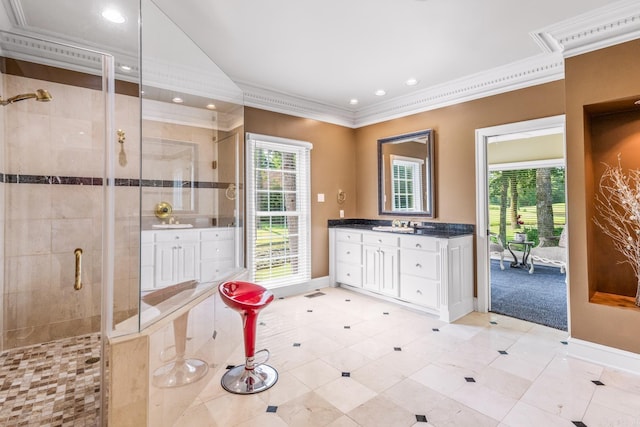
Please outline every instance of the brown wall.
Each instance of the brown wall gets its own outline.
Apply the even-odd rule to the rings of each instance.
[[[338,218],[340,209],[344,209],[346,218],[378,218],[393,219],[393,216],[379,217],[377,201],[377,139],[430,128],[435,129],[435,153],[436,221],[475,224],[475,129],[480,128],[562,114],[564,110],[564,85],[559,81],[486,98],[365,127],[356,130],[323,122],[245,107],[245,131],[313,142],[311,190],[312,198],[312,278],[328,275],[328,243],[327,220]],[[336,198],[339,187],[346,191],[347,199],[344,205],[338,205]],[[317,193],[325,193],[326,203],[317,203]]]
[[[357,216],[364,218],[378,218],[377,191],[377,139],[420,130],[432,128],[435,132],[435,199],[436,221],[475,224],[476,209],[475,170],[475,130],[479,128],[557,115],[564,113],[564,103],[563,82],[559,81],[472,101],[356,129],[357,152]]]
[[[327,220],[339,218],[339,209],[345,210],[345,217],[354,217],[356,213],[356,194],[354,134],[353,129],[309,119],[302,118],[246,107],[245,112],[245,128],[246,132],[263,134],[311,142],[313,146],[311,153],[311,210],[312,278],[328,276],[328,237]],[[339,188],[346,192],[346,201],[341,205],[336,201]],[[317,203],[317,193],[325,193],[325,203]]]
[[[639,353],[640,342],[637,338],[637,332],[640,327],[640,311],[590,303],[589,299],[596,286],[589,273],[588,264],[593,263],[594,252],[590,249],[595,245],[592,220],[594,213],[593,206],[594,184],[597,172],[594,166],[597,162],[591,149],[592,139],[590,130],[591,124],[585,114],[585,106],[627,98],[634,96],[640,98],[640,39],[567,59],[565,63],[566,109],[567,178],[569,229],[570,315],[571,335],[576,338]],[[618,268],[612,258],[609,268]]]

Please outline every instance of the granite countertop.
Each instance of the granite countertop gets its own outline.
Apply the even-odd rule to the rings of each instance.
[[[328,228],[346,228],[373,231],[391,233],[401,235],[421,235],[442,238],[450,238],[468,235],[473,235],[475,228],[473,224],[461,224],[433,222],[412,222],[418,224],[412,227],[413,232],[406,232],[374,230],[374,227],[388,227],[392,225],[392,220],[352,219],[339,219],[337,220],[328,220]]]

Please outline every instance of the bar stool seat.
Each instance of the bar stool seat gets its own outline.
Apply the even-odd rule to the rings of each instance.
[[[240,281],[223,282],[219,287],[219,293],[223,302],[230,308],[239,312],[243,320],[244,347],[246,360],[244,365],[238,365],[228,370],[221,379],[221,384],[224,389],[232,393],[241,394],[252,394],[266,390],[274,385],[278,379],[278,372],[272,367],[265,364],[269,356],[268,350],[255,351],[256,330],[258,313],[274,300],[274,295],[262,286],[253,283]],[[266,359],[256,364],[255,358],[256,353],[266,353]]]

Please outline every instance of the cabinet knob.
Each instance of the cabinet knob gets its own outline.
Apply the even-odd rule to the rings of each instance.
[[[181,237],[179,235],[175,235],[174,237],[175,239],[179,239]]]
[[[348,255],[352,252],[349,251],[347,251],[346,254]]]
[[[422,295],[422,291],[418,289],[417,291],[416,289],[416,293]]]
[[[420,243],[416,243],[415,247],[418,248],[422,248],[421,244]]]
[[[381,243],[382,243],[382,239],[378,239],[378,242]]]
[[[351,236],[349,235],[347,235],[347,239],[351,239]]]
[[[421,264],[417,263],[416,266],[416,268],[422,268]]]
[[[345,274],[349,277],[350,277],[350,273]]]

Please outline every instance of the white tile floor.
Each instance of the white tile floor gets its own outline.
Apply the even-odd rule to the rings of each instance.
[[[447,324],[426,315],[340,288],[324,288],[322,296],[308,298],[303,295],[276,300],[261,313],[257,348],[269,348],[272,356],[269,363],[279,371],[279,381],[273,388],[260,394],[241,396],[227,393],[220,386],[220,371],[175,426],[265,427],[296,426],[364,427],[421,426],[640,426],[640,377],[568,357],[565,332],[494,314],[473,313],[452,324]],[[241,364],[243,349],[239,349],[231,364]]]

